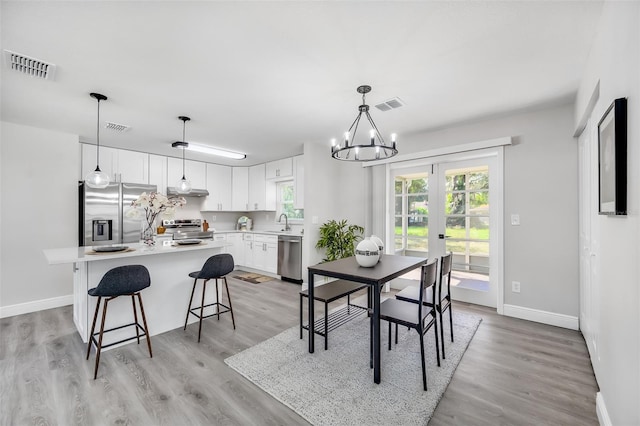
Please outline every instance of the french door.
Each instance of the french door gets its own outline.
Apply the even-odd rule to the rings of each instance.
[[[393,182],[393,239],[396,254],[425,257],[435,259],[448,252],[453,252],[452,297],[457,300],[493,307],[498,305],[498,290],[501,273],[501,229],[500,225],[502,197],[501,181],[497,167],[496,155],[462,159],[458,156],[440,159],[436,162],[393,168],[391,175]],[[406,279],[420,279],[415,276],[407,276]]]

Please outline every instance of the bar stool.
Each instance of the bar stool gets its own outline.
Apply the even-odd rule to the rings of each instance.
[[[235,323],[230,295],[227,282],[226,275],[234,270],[234,262],[233,258],[230,254],[225,253],[212,256],[208,258],[201,270],[189,274],[189,277],[194,278],[194,282],[185,322],[184,329],[185,331],[190,313],[199,318],[199,323],[198,342],[200,342],[202,325],[202,320],[213,316],[217,316],[219,321],[220,314],[230,312],[233,326],[235,330]],[[215,279],[216,289],[216,302],[205,305],[205,295],[207,282],[212,279]],[[198,278],[204,280],[202,292],[202,301],[199,307],[191,308]],[[225,305],[218,300],[218,279],[223,279],[226,290],[229,306]],[[204,316],[204,307],[216,306],[216,311],[212,314]],[[200,313],[196,313],[199,309]]]
[[[92,344],[95,344],[97,352],[94,373],[94,381],[97,377],[100,357],[102,349],[131,340],[136,339],[139,345],[141,336],[146,336],[150,356],[152,359],[152,352],[149,334],[140,291],[150,286],[150,276],[147,268],[141,265],[128,265],[114,268],[106,272],[96,287],[88,290],[88,294],[98,298],[89,339],[86,359],[88,360]],[[133,308],[134,322],[106,330],[104,328],[107,313],[108,303],[120,296],[131,296]],[[104,333],[125,328],[133,325],[136,330],[136,336],[120,340],[106,345],[102,344]],[[101,301],[104,296],[105,300],[103,308],[101,325],[99,333],[94,333]],[[139,325],[135,299],[137,295],[144,326]],[[99,336],[97,342],[95,336]]]

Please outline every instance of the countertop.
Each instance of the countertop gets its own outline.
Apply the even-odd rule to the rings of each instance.
[[[253,234],[276,235],[282,235],[302,237],[304,236],[298,231],[282,231],[260,230],[252,230],[248,231],[234,230],[218,230],[216,229],[213,234],[232,233]]]
[[[230,245],[223,241],[204,240],[199,244],[195,245],[173,246],[167,246],[157,245],[151,251],[139,243],[125,243],[132,251],[109,253],[89,254],[94,251],[91,246],[83,247],[57,248],[43,250],[45,256],[49,264],[65,264],[77,262],[88,262],[142,256],[148,256],[209,249],[220,248]]]

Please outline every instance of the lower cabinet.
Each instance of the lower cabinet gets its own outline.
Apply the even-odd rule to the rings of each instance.
[[[241,266],[245,264],[243,234],[239,233],[227,233],[226,236],[226,240],[229,245],[225,248],[227,248],[227,252],[233,256],[234,260],[234,264],[237,266]]]
[[[242,261],[239,256],[235,264],[275,274],[277,273],[277,258],[278,254],[277,243],[277,235],[272,235],[252,234],[248,233],[246,234],[235,234],[242,237]]]
[[[227,235],[225,234],[214,234],[213,236],[213,240],[216,242],[226,242],[227,240]],[[220,253],[230,253],[230,251],[228,249],[228,247],[223,247],[220,249]]]

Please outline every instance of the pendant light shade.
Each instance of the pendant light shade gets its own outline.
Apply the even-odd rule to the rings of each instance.
[[[192,186],[190,181],[186,179],[185,174],[185,150],[188,146],[188,144],[185,140],[185,136],[186,122],[191,120],[190,118],[185,116],[179,116],[178,118],[183,121],[183,135],[182,142],[176,142],[171,145],[174,147],[182,146],[183,167],[183,171],[182,178],[178,182],[176,186],[176,191],[180,194],[187,194],[191,192]]]
[[[107,187],[110,182],[109,176],[104,172],[100,170],[99,163],[99,150],[100,146],[99,142],[100,126],[100,101],[107,100],[107,97],[98,93],[90,93],[91,97],[97,100],[98,105],[97,114],[97,136],[96,140],[97,144],[96,151],[96,169],[85,176],[85,182],[89,187],[101,189]]]

